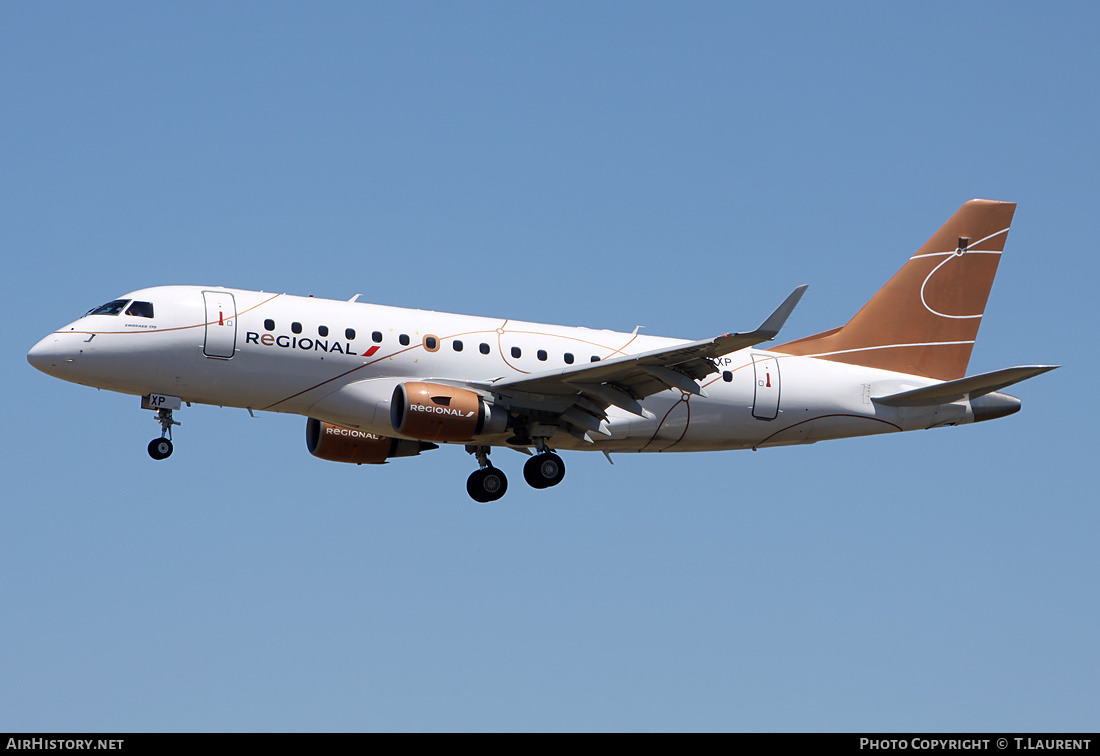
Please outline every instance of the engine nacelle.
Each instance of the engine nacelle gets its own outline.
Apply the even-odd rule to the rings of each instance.
[[[426,441],[456,442],[473,440],[477,436],[504,432],[507,428],[508,413],[472,390],[439,384],[422,382],[406,382],[396,386],[390,404],[392,425],[395,431],[402,435]]]
[[[308,418],[306,432],[307,448],[313,456],[332,461],[360,464],[384,464],[388,458],[395,457],[415,456],[422,451],[438,448],[435,444],[386,437],[360,430],[347,428],[312,418]]]

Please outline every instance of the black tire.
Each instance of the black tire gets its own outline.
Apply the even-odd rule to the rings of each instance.
[[[170,456],[173,450],[173,446],[170,440],[163,438],[157,438],[150,442],[148,446],[148,454],[155,460],[162,460]]]
[[[499,469],[488,467],[476,471],[469,476],[467,483],[467,490],[472,499],[480,503],[486,503],[500,499],[507,492],[507,478]]]
[[[524,465],[524,476],[527,483],[538,490],[558,485],[565,477],[565,468],[563,460],[556,454],[548,452],[530,458]]]

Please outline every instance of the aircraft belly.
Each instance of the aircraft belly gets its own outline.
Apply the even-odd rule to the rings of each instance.
[[[337,368],[318,370],[317,365],[302,360],[286,359],[278,360],[262,359],[239,349],[233,359],[215,359],[205,355],[201,342],[187,347],[190,359],[164,360],[156,392],[179,396],[188,401],[223,406],[245,407],[260,410],[301,413],[317,398],[301,399],[314,387],[338,375]]]

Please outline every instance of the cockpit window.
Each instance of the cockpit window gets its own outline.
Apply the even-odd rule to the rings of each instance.
[[[125,307],[129,300],[123,299],[118,299],[108,303],[89,311],[86,315],[118,315]]]
[[[154,318],[153,304],[150,302],[134,301],[126,311],[126,315],[135,317]]]

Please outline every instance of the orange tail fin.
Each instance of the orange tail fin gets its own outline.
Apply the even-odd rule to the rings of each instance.
[[[1012,203],[975,199],[963,205],[868,303],[845,326],[775,347],[770,351],[807,356],[953,381],[964,376],[1016,205]]]

